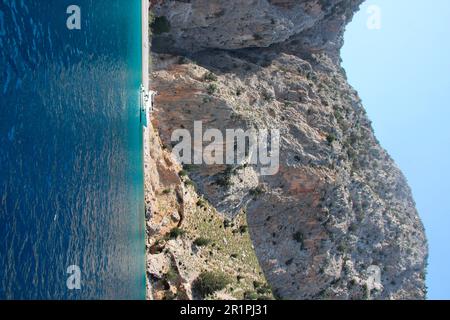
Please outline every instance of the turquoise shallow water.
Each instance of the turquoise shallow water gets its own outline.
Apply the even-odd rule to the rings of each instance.
[[[0,0],[0,236],[0,299],[145,299],[144,219],[142,141],[139,108],[139,88],[141,80],[141,0],[26,0],[20,1]],[[81,30],[69,30],[66,26],[68,5],[78,5],[81,9]],[[81,273],[81,290],[69,290],[66,283],[69,276],[66,269],[72,265],[79,266]]]

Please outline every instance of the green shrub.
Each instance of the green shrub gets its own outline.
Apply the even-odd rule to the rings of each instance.
[[[180,177],[184,177],[188,176],[188,172],[187,171],[183,169],[183,170],[180,171],[179,174]]]
[[[326,139],[328,140],[326,141],[330,144],[331,144],[336,140],[336,136],[333,134],[329,134]]]
[[[233,176],[235,173],[235,171],[231,165],[227,165],[224,171],[216,175],[215,184],[219,186],[225,187],[225,188],[229,187],[233,184],[231,180]]]
[[[177,297],[177,295],[170,291],[168,291],[164,293],[163,300],[175,300]]]
[[[245,292],[244,293],[244,299],[247,300],[256,300],[260,297],[259,296],[256,292],[252,291],[247,291]]]
[[[197,238],[194,242],[194,246],[195,245],[199,247],[207,246],[210,242],[211,244],[211,240],[201,237]]]
[[[214,73],[210,72],[209,72],[204,75],[204,80],[207,81],[217,81],[218,79],[218,78]]]
[[[261,295],[270,295],[272,294],[272,290],[270,286],[267,283],[262,285],[256,289],[256,292]]]
[[[226,188],[231,186],[232,184],[230,177],[221,175],[217,177],[214,183],[219,186],[225,187]]]
[[[205,97],[202,99],[204,104],[206,104],[210,102],[211,102],[211,98],[207,97]]]
[[[190,179],[186,179],[184,182],[186,186],[191,186],[195,188],[196,188],[196,184],[191,180]]]
[[[203,198],[200,198],[197,202],[196,204],[198,207],[205,208],[207,205],[206,199],[205,201]]]
[[[151,26],[151,27],[153,34],[157,35],[165,33],[170,32],[171,28],[169,20],[164,16],[160,16],[155,18]]]
[[[221,272],[202,272],[194,282],[193,285],[193,289],[203,298],[207,297],[207,296],[212,294],[217,291],[223,290],[231,282],[228,276]]]
[[[304,241],[304,237],[302,232],[301,231],[297,231],[297,232],[293,234],[293,240],[294,240],[299,243],[301,244],[302,248],[303,248]]]
[[[239,227],[239,232],[242,234],[246,233],[248,230],[248,226],[244,225],[243,225]]]
[[[254,188],[249,191],[249,193],[251,196],[256,197],[264,193],[264,188],[260,186],[259,186],[255,188]]]
[[[165,277],[168,281],[173,283],[174,282],[178,279],[178,275],[175,269],[171,266],[168,271],[165,275]]]
[[[337,250],[343,253],[347,252],[347,248],[348,249],[346,244],[342,243],[338,245]]]
[[[170,239],[175,239],[185,234],[186,232],[183,230],[177,227],[175,228],[174,228],[170,231],[169,236]]]
[[[351,223],[350,227],[349,225],[349,230],[350,232],[354,232],[357,231],[358,227],[356,223]]]
[[[217,92],[218,88],[219,87],[215,84],[214,83],[210,84],[207,88],[207,90],[208,94],[212,95]]]

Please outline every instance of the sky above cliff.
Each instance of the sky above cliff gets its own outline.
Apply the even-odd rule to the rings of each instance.
[[[430,2],[415,0],[374,0],[366,2],[347,29],[343,51],[343,64],[350,82],[360,94],[379,140],[392,156],[406,176],[412,189],[419,213],[425,225],[430,249],[430,255],[427,281],[429,299],[450,299],[450,117],[450,12],[450,0],[434,0]]]

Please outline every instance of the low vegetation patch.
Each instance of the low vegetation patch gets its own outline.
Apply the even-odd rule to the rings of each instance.
[[[193,285],[194,290],[203,298],[204,298],[218,291],[225,289],[227,285],[231,283],[231,281],[227,275],[221,272],[202,272],[195,281]]]
[[[171,266],[165,275],[165,277],[168,281],[173,283],[174,282],[178,279],[178,275],[176,271],[173,266]]]
[[[207,246],[207,245],[211,243],[211,240],[203,237],[201,237],[197,238],[194,242],[194,246],[195,245],[199,247]]]
[[[304,246],[304,236],[302,232],[301,231],[297,231],[297,232],[293,234],[293,240],[294,240],[299,243],[300,243],[302,250]]]
[[[206,208],[207,206],[207,201],[202,198],[201,198],[197,201],[196,205],[201,208]]]
[[[204,75],[204,80],[207,81],[217,81],[218,79],[218,78],[214,73],[210,72],[209,72]]]
[[[326,139],[328,140],[326,141],[330,144],[332,144],[335,140],[336,142],[336,136],[333,134],[329,134]]]
[[[217,92],[218,88],[219,87],[215,84],[213,83],[209,85],[208,84],[207,91],[209,95],[212,95]]]
[[[183,236],[186,232],[183,230],[179,228],[174,228],[170,231],[169,236],[169,238],[172,239],[176,239],[181,236]]]
[[[265,191],[263,187],[261,186],[257,186],[259,187],[256,187],[250,190],[249,193],[251,196],[256,197],[261,195],[264,194]]]
[[[164,16],[159,16],[161,17],[156,17],[151,25],[151,29],[153,34],[158,35],[170,32],[171,28],[171,26],[169,20]]]
[[[188,172],[187,171],[183,169],[183,170],[180,171],[179,174],[180,177],[184,177],[188,176]]]

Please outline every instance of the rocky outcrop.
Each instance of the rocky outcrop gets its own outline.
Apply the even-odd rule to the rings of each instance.
[[[180,197],[191,198],[190,203],[203,199],[212,220],[235,221],[249,227],[251,243],[241,245],[247,258],[254,250],[260,266],[276,297],[290,299],[422,299],[425,295],[424,278],[427,250],[425,234],[406,180],[393,161],[378,142],[356,91],[350,87],[340,64],[339,51],[342,45],[344,28],[362,1],[356,0],[259,0],[249,1],[194,0],[190,1],[163,1],[154,6],[155,16],[164,21],[169,28],[155,30],[152,84],[158,93],[152,124],[159,135],[155,145],[164,146],[166,154],[163,164],[173,171],[166,176],[150,175],[149,179],[160,184],[183,185],[186,179],[196,186],[187,195],[185,187],[178,189],[178,200],[163,210],[159,204],[169,196],[160,185],[160,194],[151,193],[149,220],[149,248],[168,233],[171,228],[184,226],[173,212],[180,209]],[[172,131],[179,128],[193,131],[194,121],[203,120],[205,127],[224,131],[228,128],[280,129],[281,136],[279,172],[275,175],[263,176],[257,166],[196,165],[183,172],[181,179],[177,174],[181,169],[170,156]],[[162,257],[149,257],[149,270],[159,263],[164,270],[173,257],[194,273],[182,277],[187,298],[196,298],[188,290],[202,270],[213,270],[231,260],[225,255],[217,255],[208,266],[198,264],[185,243],[172,241]],[[248,269],[239,278],[244,284],[240,294],[228,289],[221,293],[238,298],[252,290],[251,282],[265,280]],[[192,226],[197,225],[199,216],[187,210],[183,212]],[[207,231],[197,228],[190,237],[200,236]],[[162,221],[172,221],[165,230]],[[159,277],[153,270],[151,277]]]
[[[231,221],[222,216],[201,196],[196,192],[195,185],[186,175],[181,166],[173,160],[167,146],[163,143],[153,124],[149,124],[145,131],[145,160],[147,223],[147,298],[161,300],[174,299],[195,299],[199,298],[218,299],[240,299],[250,296],[257,297],[272,298],[272,294],[268,288],[253,247],[249,232],[245,213],[242,211]],[[228,287],[206,297],[199,296],[192,288],[202,271],[226,276]],[[162,126],[155,117],[153,122],[157,126]]]
[[[314,1],[278,0],[246,0],[224,1],[197,0],[193,1],[162,1],[160,5],[155,7],[155,15],[168,18],[170,25],[170,31],[158,35],[154,41],[154,50],[161,51],[180,52],[188,54],[206,49],[217,49],[234,50],[246,48],[265,48],[277,44],[291,45],[310,50],[319,50],[327,48],[337,49],[341,44],[341,35],[348,20],[353,15],[354,9],[363,0],[318,0]]]

